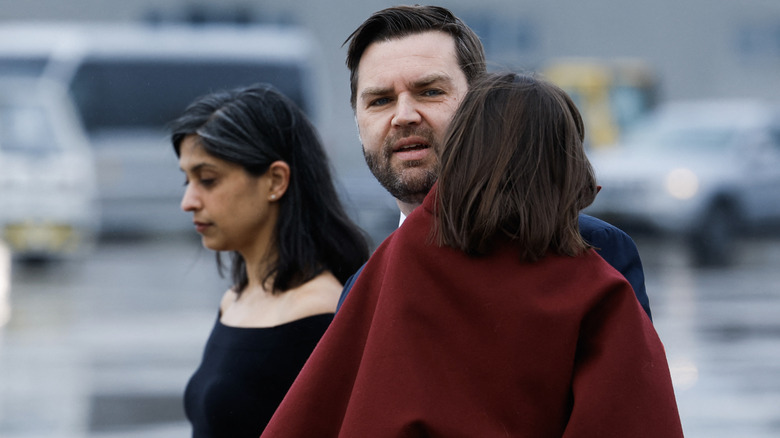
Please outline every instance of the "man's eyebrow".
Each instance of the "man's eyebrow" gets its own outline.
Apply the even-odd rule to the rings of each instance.
[[[436,73],[421,78],[412,83],[412,88],[420,88],[425,87],[438,82],[442,82],[448,84],[452,82],[451,76],[444,74]]]
[[[372,98],[373,97],[386,95],[391,93],[393,89],[392,87],[370,87],[363,90],[360,94],[361,100],[368,98]]]
[[[438,82],[447,84],[451,84],[453,79],[448,75],[439,73],[435,73],[423,77],[416,80],[410,84],[410,88],[415,89],[423,88]],[[363,100],[367,98],[392,94],[394,87],[369,87],[360,92],[360,99]]]

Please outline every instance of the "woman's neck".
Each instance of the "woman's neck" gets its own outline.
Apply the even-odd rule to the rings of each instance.
[[[343,286],[328,270],[301,285],[280,293],[273,294],[269,289],[250,284],[239,294],[229,291],[223,299],[221,307],[222,314],[221,320],[224,324],[239,327],[270,327],[314,315],[330,313],[334,313]]]

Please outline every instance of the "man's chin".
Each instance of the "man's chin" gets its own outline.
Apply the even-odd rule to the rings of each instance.
[[[412,205],[418,206],[422,204],[425,198],[428,193],[428,191],[424,192],[412,193],[405,193],[400,196],[394,196],[395,199],[402,203]]]
[[[366,161],[373,175],[384,188],[395,198],[400,202],[409,203],[421,203],[436,181],[436,174],[433,169],[429,168],[422,163],[418,166],[412,166],[410,162],[401,168],[386,166],[382,166],[371,157],[367,155]]]
[[[421,178],[397,180],[392,183],[387,185],[383,185],[393,197],[402,202],[412,204],[421,204],[423,200],[433,186],[436,180],[435,176],[431,174],[426,174]]]

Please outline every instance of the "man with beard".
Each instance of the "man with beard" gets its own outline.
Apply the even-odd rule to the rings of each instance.
[[[445,8],[433,6],[400,6],[385,9],[374,14],[347,38],[349,45],[346,63],[350,71],[351,99],[366,162],[381,185],[395,197],[401,212],[401,221],[419,206],[437,179],[438,149],[452,117],[473,80],[486,72],[484,49],[477,35],[464,23]],[[602,257],[628,280],[648,317],[651,313],[644,283],[644,276],[637,248],[631,238],[621,230],[601,220],[582,214],[579,218],[580,232]],[[339,305],[343,303],[362,268],[345,285]]]

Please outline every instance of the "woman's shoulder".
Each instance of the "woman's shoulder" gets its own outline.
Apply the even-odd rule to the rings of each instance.
[[[289,295],[289,311],[298,317],[292,319],[298,319],[310,316],[327,313],[334,313],[336,309],[343,287],[343,286],[333,274],[329,272],[325,272],[296,288],[284,293]]]
[[[239,295],[231,288],[224,293],[222,298],[220,302],[220,315],[224,313],[227,309],[233,303],[237,300]]]

